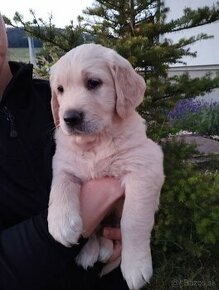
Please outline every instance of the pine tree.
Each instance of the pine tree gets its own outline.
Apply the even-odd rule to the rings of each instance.
[[[176,103],[180,99],[192,98],[196,96],[204,94],[219,86],[219,74],[215,77],[208,75],[198,78],[191,79],[188,74],[185,74],[172,77],[168,77],[168,68],[173,64],[181,63],[184,56],[196,57],[196,52],[192,51],[190,46],[198,41],[203,41],[211,36],[201,33],[195,36],[187,38],[183,38],[174,43],[169,39],[163,37],[168,33],[171,37],[171,33],[205,25],[219,20],[219,2],[211,7],[205,7],[195,10],[188,8],[184,9],[184,14],[178,19],[167,21],[167,15],[169,8],[164,6],[164,3],[160,0],[96,0],[91,7],[84,11],[85,16],[78,18],[79,24],[75,26],[72,23],[63,29],[57,29],[52,23],[52,15],[48,23],[36,17],[35,13],[31,11],[33,18],[33,22],[25,22],[20,14],[16,13],[14,20],[17,24],[22,24],[26,32],[42,40],[44,44],[44,49],[39,58],[40,69],[36,71],[42,75],[47,75],[48,68],[58,57],[74,47],[85,42],[93,41],[112,48],[129,60],[139,73],[145,78],[147,85],[147,91],[143,103],[139,109],[142,116],[147,120],[148,125],[148,130],[152,134],[156,133],[155,139],[166,135],[170,130],[167,120],[167,113]],[[10,20],[6,19],[6,22],[12,24]]]
[[[47,21],[37,17],[35,12],[31,9],[29,10],[33,20],[28,22],[24,20],[23,15],[18,12],[16,12],[12,21],[4,15],[4,20],[6,24],[13,27],[17,27],[22,26],[27,35],[31,36],[40,40],[43,42],[43,48],[37,56],[38,61],[37,63],[37,67],[35,67],[35,73],[39,76],[44,78],[48,78],[48,72],[51,65],[57,61],[60,57],[71,49],[81,44],[85,41],[89,41],[89,35],[87,35],[83,26],[80,21],[81,17],[78,17],[78,24],[74,25],[72,21],[69,25],[66,25],[64,29],[58,28],[53,24],[53,18],[52,13]]]
[[[179,76],[168,77],[168,67],[173,64],[182,63],[183,56],[187,56],[196,57],[196,52],[193,52],[189,46],[198,41],[212,37],[202,33],[192,37],[180,39],[178,42],[174,43],[169,39],[163,37],[167,32],[169,36],[174,32],[208,24],[218,20],[219,18],[219,2],[212,7],[205,7],[194,10],[186,8],[182,17],[175,20],[166,21],[166,17],[169,10],[162,1],[146,0],[96,0],[91,8],[87,8],[84,12],[87,16],[85,21],[87,24],[87,31],[92,34],[96,42],[113,48],[130,61],[135,68],[144,76],[147,84],[147,90],[143,105],[139,108],[141,113],[149,123],[149,130],[157,127],[154,131],[158,132],[158,128],[165,128],[167,113],[175,104],[180,99],[190,98],[204,94],[219,86],[219,75],[213,78],[209,74],[199,78],[191,79],[187,73]],[[166,134],[165,129],[158,134]]]

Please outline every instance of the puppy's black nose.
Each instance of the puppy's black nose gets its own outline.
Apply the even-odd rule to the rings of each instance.
[[[68,126],[73,127],[80,124],[82,122],[83,118],[83,113],[79,111],[73,110],[65,112],[64,116],[63,117],[63,118],[65,122]]]

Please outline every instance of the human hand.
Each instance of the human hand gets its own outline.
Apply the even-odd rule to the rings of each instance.
[[[86,269],[93,266],[98,259],[108,265],[114,262],[118,258],[120,257],[121,251],[121,237],[120,230],[117,226],[121,215],[119,213],[124,200],[124,194],[119,181],[113,178],[105,178],[97,180],[91,180],[82,186],[80,199],[81,205],[81,215],[83,223],[83,236],[90,238],[77,257],[77,263]],[[103,238],[98,241],[96,235],[92,235],[92,234],[98,226],[101,226]]]
[[[108,258],[107,264],[109,264],[115,261],[121,256],[122,244],[121,235],[120,222],[122,214],[123,207],[124,201],[124,197],[123,195],[115,204],[112,213],[103,220],[101,224],[102,224],[102,236],[107,239],[111,240],[113,244],[113,250],[112,254],[109,259]]]
[[[105,177],[105,178],[93,180],[89,181],[82,186],[80,198],[81,208],[81,215],[83,223],[83,237],[89,237],[107,214],[113,209],[118,201],[124,196],[124,191],[120,183],[117,179],[110,177]]]
[[[120,228],[112,227],[104,227],[102,233],[103,237],[106,238],[110,240],[112,240],[113,244],[113,251],[111,257],[108,259],[107,263],[109,263],[113,262],[118,259],[121,255],[122,246],[121,237],[121,230]]]

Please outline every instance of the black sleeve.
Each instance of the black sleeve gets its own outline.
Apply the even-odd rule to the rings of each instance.
[[[48,232],[47,221],[47,211],[45,210],[40,214],[10,228],[0,231],[0,290],[18,290],[35,289],[39,290],[60,289],[58,285],[68,265],[74,263],[74,259],[87,240],[81,239],[78,245],[74,246],[71,248],[67,248],[56,242]]]

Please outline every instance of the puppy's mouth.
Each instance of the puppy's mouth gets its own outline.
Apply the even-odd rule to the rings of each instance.
[[[100,126],[100,122],[96,122],[98,121],[94,119],[96,118],[91,119],[87,119],[85,113],[80,111],[71,110],[64,113],[63,118],[62,117],[63,122],[61,122],[61,127],[64,133],[68,135],[80,136],[80,137],[98,134],[101,130]]]
[[[83,128],[71,128],[67,127],[66,130],[70,136],[71,135],[80,136],[93,134],[93,132],[90,132]]]

